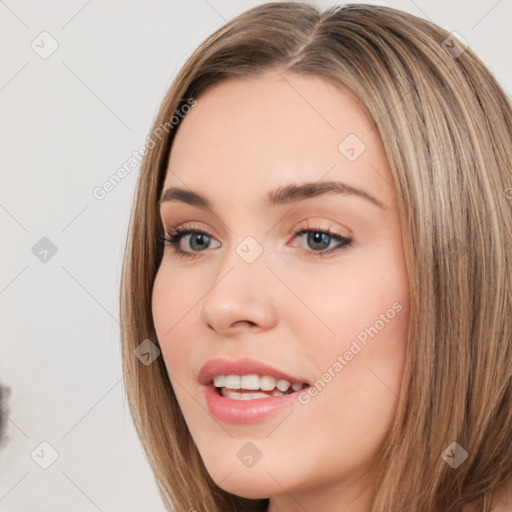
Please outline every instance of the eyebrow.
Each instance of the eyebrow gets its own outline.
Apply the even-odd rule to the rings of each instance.
[[[269,192],[264,201],[266,206],[273,207],[330,193],[335,193],[345,195],[353,195],[364,199],[384,210],[388,208],[378,199],[366,191],[344,183],[336,181],[326,181],[324,182],[312,182],[282,186],[274,190]],[[176,187],[171,187],[163,192],[158,202],[159,206],[166,202],[181,202],[204,209],[212,209],[212,204],[206,197],[196,192]]]

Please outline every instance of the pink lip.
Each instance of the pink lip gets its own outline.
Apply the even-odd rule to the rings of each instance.
[[[250,358],[244,358],[233,361],[218,358],[208,361],[201,369],[198,376],[198,381],[202,384],[208,409],[212,415],[221,421],[232,423],[251,423],[261,421],[275,414],[284,408],[291,406],[298,398],[300,393],[307,392],[307,388],[288,394],[280,396],[247,400],[236,400],[225,398],[219,394],[213,384],[213,378],[218,375],[234,375],[257,374],[261,376],[267,375],[279,379],[287,380],[292,383],[305,383],[309,385],[305,379],[294,377],[273,367]]]
[[[232,400],[219,395],[213,384],[208,385],[203,385],[207,406],[210,412],[214,417],[223,422],[243,424],[258,422],[268,418],[274,415],[281,410],[290,406],[298,399],[300,393],[307,393],[307,388],[285,395],[273,397],[248,400]]]
[[[244,358],[233,361],[218,358],[208,361],[201,369],[198,376],[198,381],[202,384],[207,385],[213,383],[213,378],[217,375],[232,375],[257,374],[261,376],[268,375],[280,379],[287,380],[292,383],[305,383],[310,384],[304,379],[294,377],[284,372],[273,367],[250,358]]]

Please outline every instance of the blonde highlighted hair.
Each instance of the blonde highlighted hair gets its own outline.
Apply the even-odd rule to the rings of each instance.
[[[187,61],[174,80],[155,119],[153,130],[169,121],[187,100],[198,98],[211,85],[233,77],[254,77],[266,71],[287,72],[322,77],[354,94],[367,111],[386,151],[398,197],[410,288],[410,320],[406,368],[396,417],[376,463],[376,490],[371,512],[456,512],[469,502],[484,512],[500,502],[494,496],[512,485],[512,105],[497,81],[470,48],[465,49],[448,32],[421,18],[387,7],[357,4],[332,7],[324,11],[302,2],[266,3],[244,12],[208,37]],[[125,385],[133,420],[168,510],[187,512],[192,506],[203,512],[265,510],[269,500],[250,500],[227,493],[213,482],[206,470],[181,413],[161,357],[147,367],[134,356],[134,349],[147,337],[158,345],[151,310],[152,285],[162,256],[158,235],[163,233],[157,204],[167,169],[168,157],[178,124],[147,148],[138,181],[123,264],[121,291],[122,352]],[[467,459],[454,470],[440,455],[454,441],[467,452]]]

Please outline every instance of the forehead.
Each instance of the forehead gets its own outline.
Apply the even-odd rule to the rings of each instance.
[[[344,181],[355,186],[364,186],[385,200],[393,192],[383,190],[383,177],[392,183],[387,161],[379,138],[368,115],[355,97],[345,90],[320,77],[307,76],[271,71],[258,78],[231,79],[212,86],[197,98],[197,105],[191,109],[180,125],[172,146],[164,188],[174,185],[189,187],[211,195],[224,194],[230,190],[249,199],[256,194],[263,196],[268,189],[292,182],[327,179]]]

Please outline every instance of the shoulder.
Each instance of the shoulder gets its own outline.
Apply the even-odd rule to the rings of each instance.
[[[494,493],[494,497],[493,506],[490,512],[510,512],[512,509],[512,486],[504,489],[498,493]]]
[[[493,501],[492,506],[489,512],[512,512],[512,487],[508,487],[497,493],[493,493]],[[463,507],[463,512],[482,512],[481,508],[474,504],[469,504]]]

